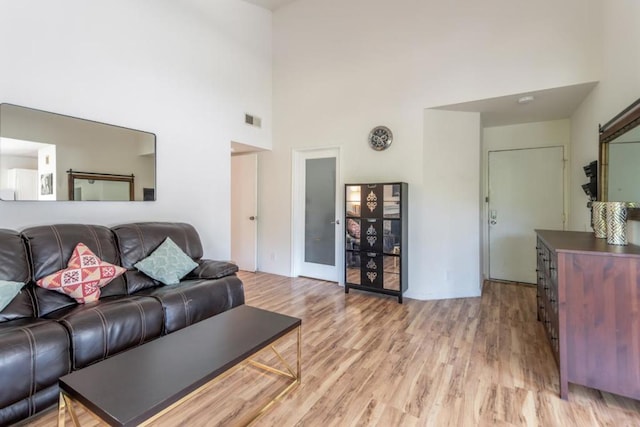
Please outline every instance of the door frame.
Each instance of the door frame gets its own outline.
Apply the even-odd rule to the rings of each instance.
[[[483,147],[482,160],[483,187],[482,191],[483,195],[482,224],[482,258],[481,263],[483,280],[490,280],[489,264],[490,260],[489,235],[490,231],[489,216],[489,153],[501,151],[529,150],[545,148],[554,148],[561,147],[563,154],[563,205],[564,213],[563,230],[567,230],[568,226],[570,196],[569,189],[570,169],[566,166],[569,160],[568,156],[569,148],[568,143],[556,143],[548,144],[542,143],[539,146],[534,144],[525,146],[505,146],[498,148],[487,148]]]
[[[340,224],[336,224],[336,245],[335,249],[336,275],[336,280],[340,285],[344,285],[344,251],[340,249],[344,248],[344,222],[342,210],[344,202],[341,156],[341,146],[329,146],[306,149],[292,149],[292,174],[291,235],[291,276],[296,277],[300,275],[301,265],[303,261],[304,246],[304,225],[305,199],[304,194],[305,184],[304,179],[299,179],[303,170],[303,162],[308,154],[325,155],[336,158],[336,219],[340,219]]]

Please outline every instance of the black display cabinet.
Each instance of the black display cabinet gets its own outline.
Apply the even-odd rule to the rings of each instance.
[[[345,294],[352,288],[396,296],[402,304],[403,293],[408,289],[407,276],[407,245],[408,237],[407,216],[408,184],[401,182],[396,183],[345,184]]]

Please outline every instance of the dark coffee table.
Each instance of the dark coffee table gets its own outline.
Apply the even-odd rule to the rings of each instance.
[[[277,396],[252,416],[252,422],[277,400],[297,386],[301,380],[301,320],[265,310],[243,305],[230,310],[60,378],[60,397],[58,417],[58,426],[64,426],[66,410],[70,412],[74,424],[78,426],[78,420],[73,406],[78,402],[97,417],[110,425],[119,426],[146,425],[186,400],[197,390],[222,377],[247,363],[288,378],[287,384],[277,391]],[[275,342],[293,333],[297,333],[297,365],[295,371],[275,349]],[[274,351],[287,371],[280,370],[249,359],[268,346]]]

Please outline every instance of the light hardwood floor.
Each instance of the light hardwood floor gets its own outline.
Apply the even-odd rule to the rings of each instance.
[[[570,386],[570,401],[558,398],[558,372],[542,327],[535,319],[535,288],[528,286],[489,282],[485,284],[482,298],[473,298],[424,302],[407,299],[401,306],[395,298],[355,291],[347,295],[337,284],[302,278],[293,279],[267,274],[240,273],[245,285],[247,304],[303,318],[302,384],[258,421],[259,426],[618,426],[640,426],[640,402],[578,386]],[[199,426],[232,425],[242,420],[240,414],[254,406],[278,385],[277,380],[248,367],[200,393],[191,401],[168,414],[157,425],[167,426],[178,425]],[[57,419],[52,410],[31,421],[31,426],[53,426]],[[285,355],[291,357],[294,345],[285,342]],[[87,414],[80,417],[90,425],[97,425]]]

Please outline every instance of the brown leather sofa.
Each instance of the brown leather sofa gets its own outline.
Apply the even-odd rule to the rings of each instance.
[[[58,398],[57,380],[61,376],[96,362],[244,303],[243,284],[236,275],[237,267],[229,263],[202,259],[203,251],[199,236],[192,226],[182,223],[156,223],[127,224],[109,228],[103,226],[70,224],[33,227],[22,231],[0,230],[0,279],[28,283],[22,291],[0,314],[0,426],[8,425],[28,417],[55,404]],[[100,301],[81,305],[68,296],[35,286],[35,280],[65,268],[75,246],[84,242],[101,260],[127,268],[126,273],[102,288]],[[135,269],[133,265],[150,254],[168,236],[199,265],[177,285],[164,286]]]

